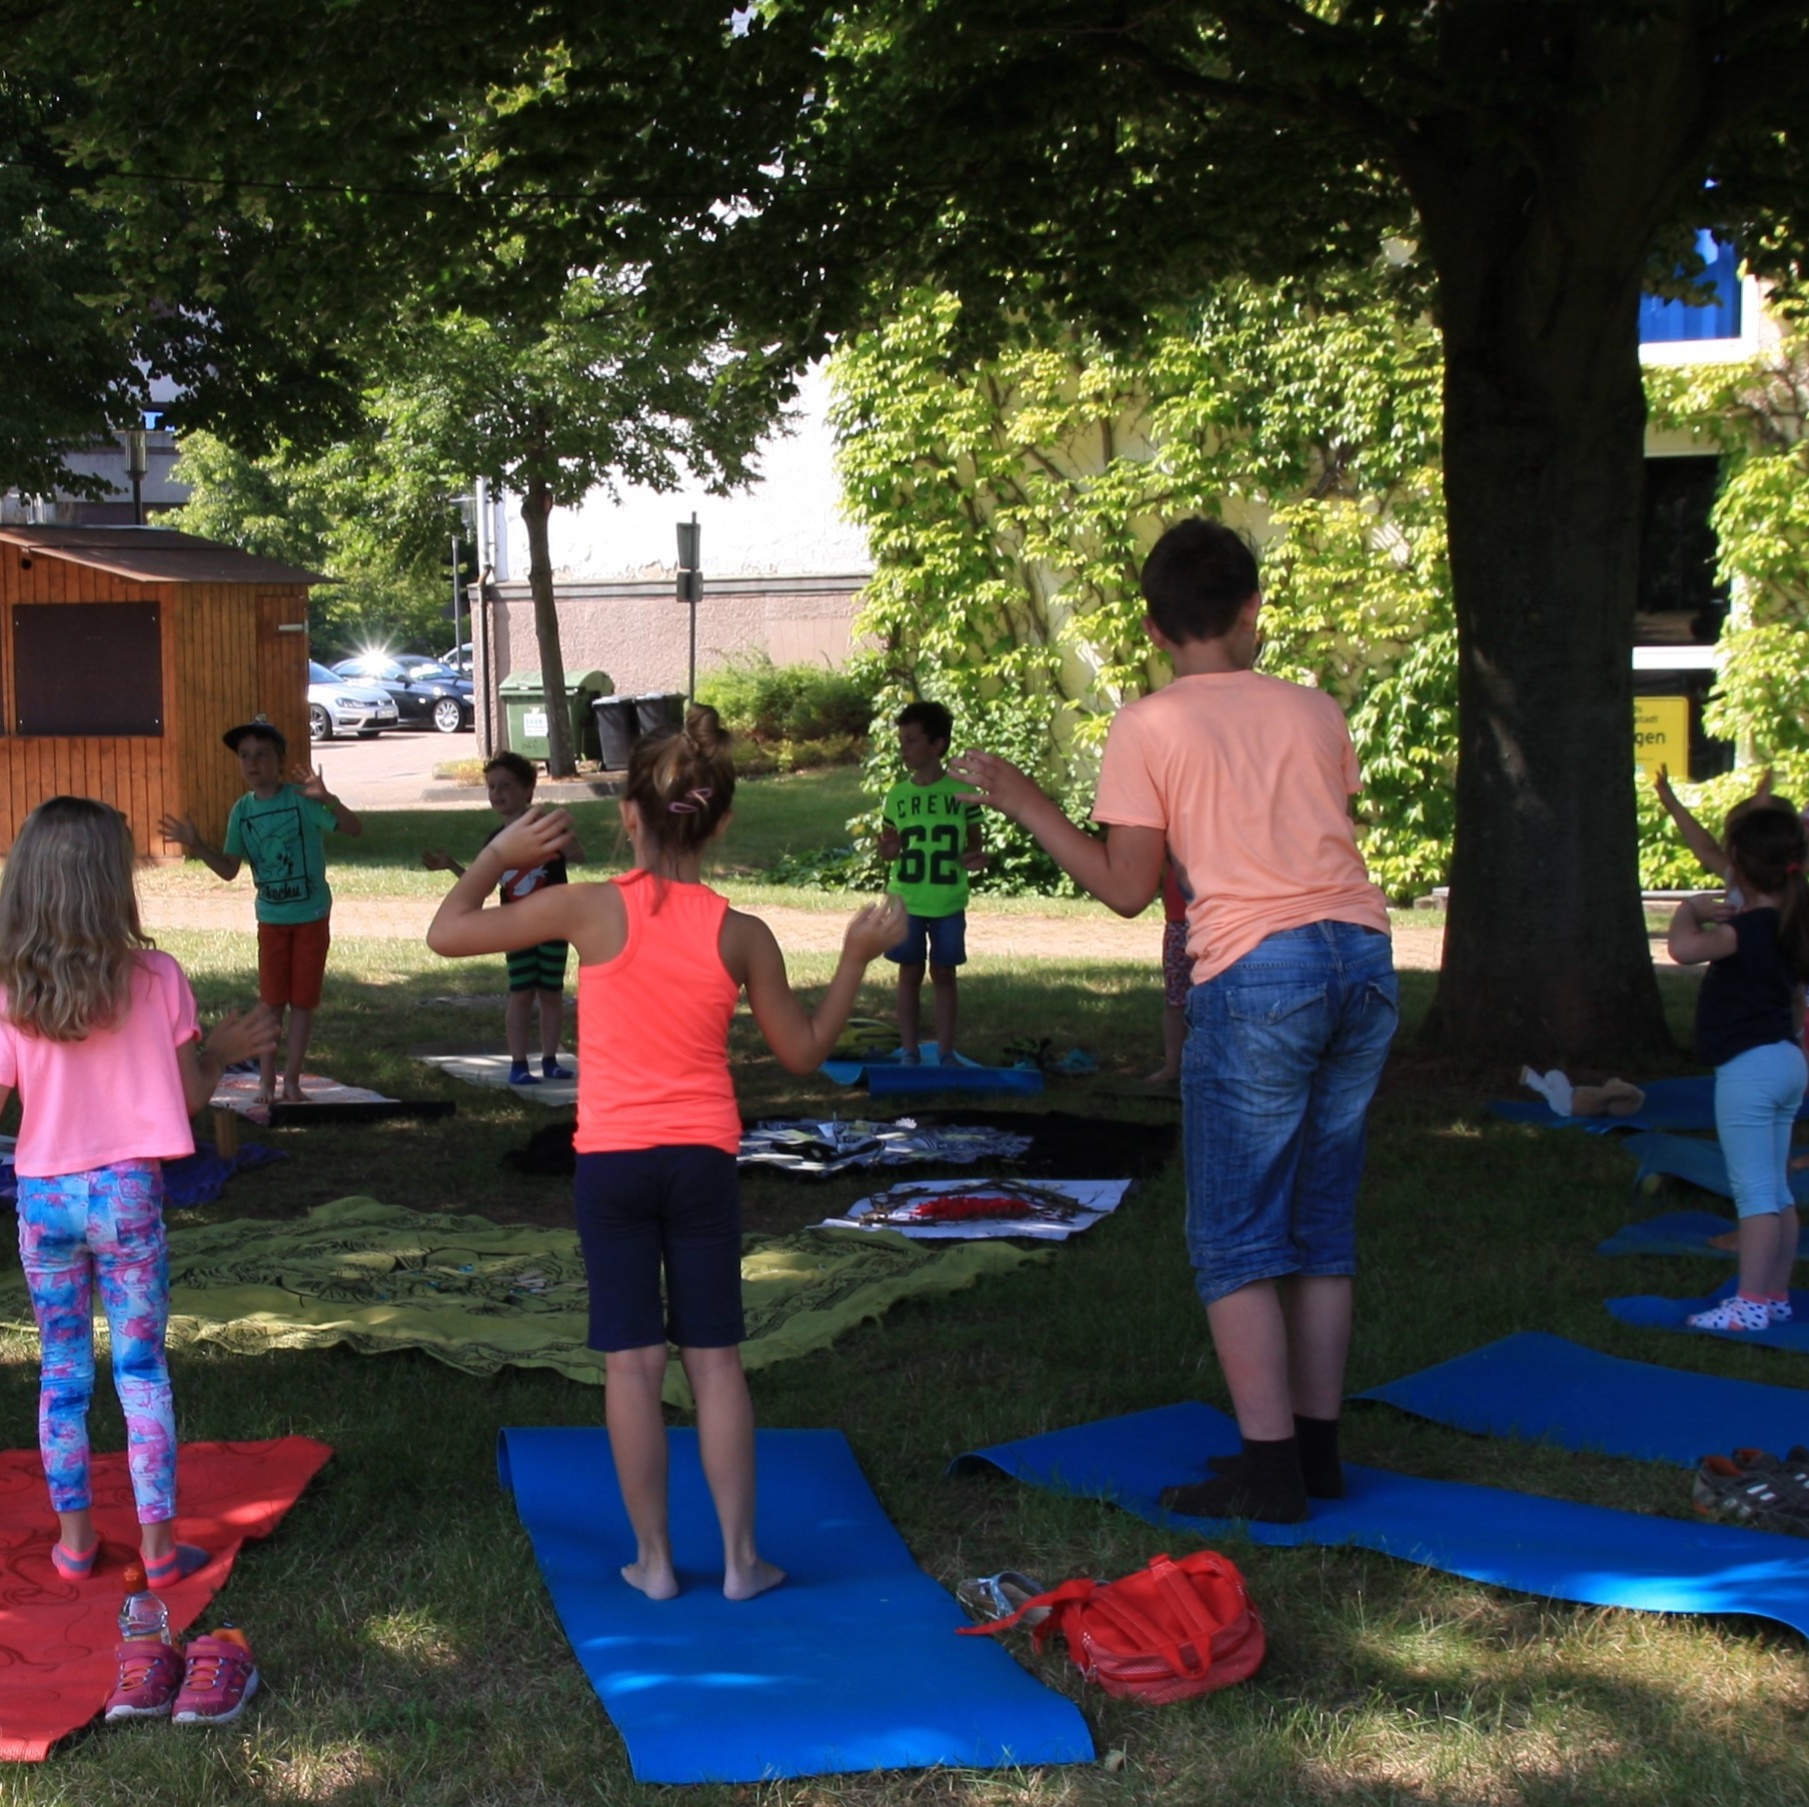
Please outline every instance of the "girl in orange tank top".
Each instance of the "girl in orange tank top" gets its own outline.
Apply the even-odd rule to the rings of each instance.
[[[695,708],[683,727],[647,736],[635,745],[621,807],[635,867],[617,880],[547,888],[503,907],[484,908],[503,867],[540,864],[572,839],[565,811],[529,811],[485,846],[445,899],[428,931],[428,946],[445,956],[491,954],[562,938],[578,950],[580,999],[576,1209],[590,1287],[590,1345],[606,1353],[606,1419],[620,1487],[637,1548],[622,1577],[655,1600],[679,1592],[667,1519],[667,1445],[661,1403],[669,1343],[676,1344],[696,1402],[700,1453],[722,1534],[725,1595],[745,1600],[784,1579],[756,1550],[754,1420],[741,1360],[740,1221],[736,1160],[741,1129],[728,1064],[727,1027],[743,990],[760,1033],[789,1072],[809,1074],[828,1056],[854,1005],[867,965],[904,934],[903,907],[895,897],[861,909],[849,922],[835,976],[814,1015],[793,995],[773,932],[699,881],[705,850],[728,823],[736,774],[715,710]]]

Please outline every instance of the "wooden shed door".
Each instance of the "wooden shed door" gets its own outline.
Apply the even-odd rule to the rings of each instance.
[[[258,692],[260,708],[285,735],[294,761],[306,761],[308,740],[307,693],[309,648],[305,590],[260,592],[257,599],[258,623]]]

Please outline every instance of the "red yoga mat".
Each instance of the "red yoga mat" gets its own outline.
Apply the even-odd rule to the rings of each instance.
[[[0,1451],[0,1761],[43,1761],[56,1741],[97,1716],[114,1684],[123,1570],[137,1554],[139,1534],[124,1452],[96,1454],[92,1465],[93,1513],[104,1545],[93,1576],[76,1584],[59,1579],[49,1559],[57,1528],[37,1451]],[[182,1444],[178,1464],[178,1536],[213,1553],[206,1566],[163,1594],[173,1631],[187,1630],[226,1581],[243,1542],[269,1535],[333,1452],[313,1439],[292,1436],[265,1442]]]

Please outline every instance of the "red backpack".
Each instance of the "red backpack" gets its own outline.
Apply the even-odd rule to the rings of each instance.
[[[1259,1667],[1265,1652],[1265,1634],[1236,1566],[1216,1552],[1198,1551],[1175,1561],[1164,1553],[1153,1557],[1146,1568],[1108,1584],[1079,1578],[1026,1601],[1015,1613],[986,1625],[959,1628],[967,1635],[984,1635],[1010,1627],[1040,1608],[1048,1614],[1031,1627],[1032,1642],[1039,1652],[1057,1632],[1064,1637],[1078,1668],[1112,1695],[1166,1703],[1210,1692],[1246,1679]]]

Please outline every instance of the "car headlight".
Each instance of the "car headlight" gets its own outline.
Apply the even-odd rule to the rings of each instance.
[[[363,699],[341,695],[334,698],[334,706],[342,710],[350,711],[369,706]]]

